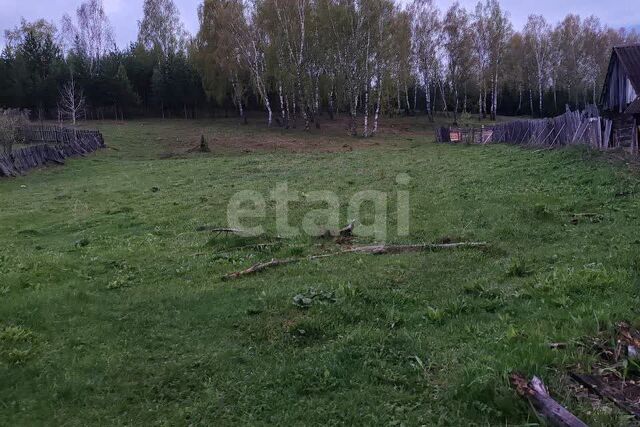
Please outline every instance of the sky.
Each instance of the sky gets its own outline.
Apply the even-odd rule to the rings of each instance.
[[[614,1],[592,0],[501,0],[502,7],[507,10],[516,29],[521,29],[530,13],[541,14],[551,23],[556,23],[569,13],[576,13],[582,16],[596,15],[605,23],[612,27],[634,27],[640,30],[640,9],[637,5],[638,0],[620,0]],[[30,21],[40,18],[45,18],[59,26],[63,14],[68,13],[72,15],[83,0],[0,0],[0,46],[4,46],[4,29],[16,27],[22,17]],[[118,47],[125,47],[137,37],[137,23],[142,17],[142,0],[103,0],[105,8],[113,26]],[[198,30],[197,7],[203,0],[174,0],[180,11],[182,19],[188,31],[193,34]],[[453,4],[453,0],[435,0],[440,9],[444,10]],[[461,5],[470,10],[474,9],[477,0],[460,0]]]

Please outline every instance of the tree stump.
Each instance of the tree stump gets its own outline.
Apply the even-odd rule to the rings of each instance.
[[[200,152],[206,153],[210,152],[210,149],[204,135],[201,135],[200,146]]]

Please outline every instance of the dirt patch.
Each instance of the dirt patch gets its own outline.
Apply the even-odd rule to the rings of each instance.
[[[291,152],[295,153],[314,152],[348,152],[357,149],[363,149],[379,147],[381,143],[373,139],[355,138],[349,142],[333,139],[330,137],[298,138],[294,135],[290,136],[277,136],[266,134],[262,136],[253,138],[241,137],[229,137],[219,138],[215,137],[210,139],[209,145],[211,152]],[[397,142],[387,142],[384,146],[398,146]]]
[[[383,147],[399,147],[420,139],[426,141],[433,139],[433,132],[428,122],[417,126],[405,118],[390,120],[380,125],[378,133],[375,137],[350,136],[348,132],[348,119],[343,117],[332,121],[321,119],[320,129],[313,126],[307,131],[301,128],[301,122],[297,128],[285,129],[274,126],[269,129],[259,122],[250,121],[248,125],[236,125],[221,129],[214,126],[203,129],[199,134],[197,130],[183,133],[169,143],[169,153],[163,157],[178,156],[198,151],[203,135],[211,152],[215,154],[234,154],[258,152],[287,152],[296,153],[319,152],[332,153]]]

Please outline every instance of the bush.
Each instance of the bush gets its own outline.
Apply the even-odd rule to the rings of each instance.
[[[13,144],[23,142],[23,137],[22,128],[28,121],[28,112],[23,110],[15,109],[0,109],[0,154],[7,154],[11,153]]]

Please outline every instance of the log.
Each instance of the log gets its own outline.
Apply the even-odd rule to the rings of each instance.
[[[272,267],[289,264],[301,261],[303,259],[297,258],[291,258],[289,259],[272,259],[271,261],[264,263],[258,263],[253,265],[247,269],[231,273],[226,275],[221,278],[224,280],[229,280],[238,278],[243,276],[250,275],[254,274]]]
[[[462,242],[458,243],[438,244],[393,245],[378,245],[354,247],[331,253],[305,257],[282,259],[273,259],[268,262],[255,264],[247,269],[227,274],[221,278],[224,280],[236,279],[245,276],[254,274],[268,269],[273,267],[295,263],[303,261],[309,261],[336,256],[350,254],[368,254],[375,255],[390,254],[411,253],[440,250],[467,248],[486,248],[489,244],[482,242]]]
[[[224,233],[227,234],[241,234],[245,233],[245,231],[241,229],[231,228],[217,227],[213,226],[200,226],[196,228],[196,231],[209,231],[213,233],[216,233],[216,236]]]
[[[534,376],[529,383],[522,374],[516,373],[510,374],[510,382],[520,396],[528,401],[533,409],[537,417],[543,422],[550,426],[557,427],[587,427],[586,424],[557,402],[550,396],[543,382],[540,378]]]

